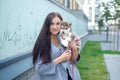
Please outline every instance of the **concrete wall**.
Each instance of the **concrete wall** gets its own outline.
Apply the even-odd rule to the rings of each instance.
[[[47,0],[0,0],[0,80],[10,80],[21,74],[32,67],[32,61],[30,56],[29,56],[25,58],[21,58],[25,55],[23,54],[29,54],[31,53],[26,53],[27,51],[32,50],[34,43],[40,31],[42,25],[45,18],[49,12],[59,12],[62,16],[65,22],[66,21],[71,22],[72,24],[73,31],[79,36],[86,33],[87,31],[87,26],[86,22],[77,17],[73,14],[67,9],[61,6],[58,6],[60,5],[53,2],[55,1]],[[19,60],[15,60],[18,59],[19,57]]]

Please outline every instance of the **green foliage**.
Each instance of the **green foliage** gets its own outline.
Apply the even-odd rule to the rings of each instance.
[[[118,29],[120,29],[120,23],[116,25],[118,26]]]
[[[100,16],[100,18],[105,19],[106,23],[108,20],[114,20],[115,21],[120,18],[120,0],[113,0],[115,1],[110,1],[107,3],[103,3],[105,2],[100,3],[98,7],[100,10],[101,6],[103,9],[102,13],[103,12],[102,16]],[[120,23],[117,25],[120,30],[120,25],[119,27],[120,24]],[[111,10],[115,10],[113,11],[111,13]],[[116,23],[115,22],[115,24],[116,24]]]
[[[115,0],[115,1],[119,6],[120,4],[120,0]]]
[[[103,13],[101,17],[101,18],[105,19],[106,22],[111,19],[112,16],[110,10],[111,6],[110,2],[106,3],[103,2],[99,4],[98,8],[100,9],[102,6],[103,10],[102,13],[103,11]]]
[[[104,10],[105,8],[104,12],[105,13],[101,16],[105,18],[106,22],[111,18],[109,17],[113,17],[112,16],[110,13],[109,7],[107,6],[105,6]]]
[[[119,27],[117,28],[120,29],[120,0],[115,0],[114,5],[115,11],[115,15],[114,16],[115,20],[118,20],[118,24],[115,24]]]
[[[98,20],[98,22],[99,32],[101,35],[101,28],[104,26],[103,19],[102,19]]]
[[[99,19],[101,20],[98,20],[98,25],[99,27],[103,27],[104,26],[103,21],[103,19]]]

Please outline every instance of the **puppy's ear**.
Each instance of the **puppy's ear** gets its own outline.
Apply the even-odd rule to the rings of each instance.
[[[69,23],[69,26],[73,25],[71,24],[73,23]]]

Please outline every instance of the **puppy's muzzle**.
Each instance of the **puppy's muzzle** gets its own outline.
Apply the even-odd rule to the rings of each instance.
[[[66,33],[64,32],[63,30],[62,34]]]

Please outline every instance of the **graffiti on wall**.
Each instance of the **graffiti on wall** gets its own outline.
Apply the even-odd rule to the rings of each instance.
[[[2,33],[2,35],[0,35],[0,53],[1,57],[0,55],[0,60],[3,59],[4,59],[8,57],[15,56],[13,55],[19,54],[32,49],[37,36],[37,30],[35,26],[39,26],[39,24],[37,20],[36,23],[35,22],[34,27],[31,28],[33,29],[30,28],[31,26],[26,27],[28,28],[27,30],[23,24],[22,26],[19,22],[20,22],[20,19],[18,19],[18,26],[17,27],[16,26],[14,30],[10,29],[7,27]]]

